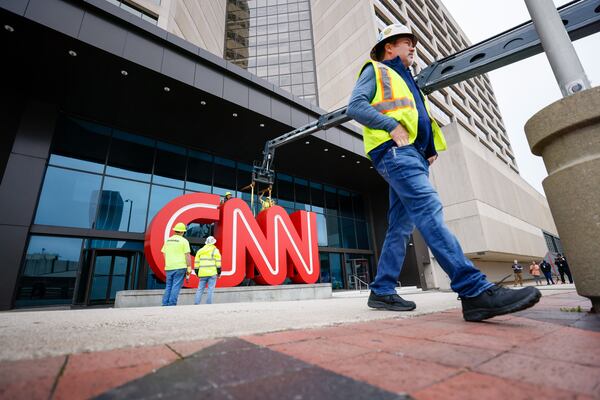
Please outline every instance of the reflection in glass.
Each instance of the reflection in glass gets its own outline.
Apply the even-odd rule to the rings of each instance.
[[[213,169],[212,156],[207,154],[195,151],[190,151],[187,168],[187,176],[186,189],[189,190],[198,192],[211,193],[212,179]]]
[[[68,304],[72,303],[77,270],[79,270],[82,239],[76,238],[66,238],[47,236],[31,236],[25,257],[22,275],[19,280],[16,302],[16,307],[23,307],[58,304]]]
[[[183,191],[180,189],[176,189],[153,185],[151,190],[150,205],[148,215],[148,220],[147,224],[148,226],[154,217],[167,203],[176,198],[183,195]]]
[[[325,185],[325,200],[326,212],[327,214],[336,215],[338,214],[338,198],[336,189],[333,187]]]
[[[357,246],[357,248],[362,249],[370,249],[369,241],[368,226],[366,222],[361,221],[357,220],[356,223]]]
[[[110,137],[110,128],[77,119],[61,116],[58,122],[53,141],[49,164],[94,172],[103,173]]]
[[[176,187],[183,188],[184,184],[186,164],[186,152],[185,148],[164,143],[158,142],[157,147],[156,158],[154,168],[154,172],[153,183],[157,183]]]
[[[155,141],[150,139],[120,131],[114,131],[111,143],[106,172],[107,174],[121,177],[134,179],[149,182],[151,177],[154,158],[154,153]]]
[[[338,196],[341,216],[349,218],[353,218],[352,201],[351,196],[349,192],[344,190],[338,190]]]
[[[327,236],[328,246],[333,247],[341,247],[341,243],[339,226],[337,217],[332,215],[326,215]]]
[[[341,218],[341,224],[343,243],[343,248],[356,248],[356,240],[354,222],[352,219],[345,218]]]
[[[110,177],[106,177],[104,181],[102,192],[101,191],[96,224],[96,229],[107,230],[133,232],[145,232],[145,222],[149,191],[150,185],[138,182],[115,178]]]
[[[91,284],[91,289],[89,299],[91,301],[105,301],[109,282],[112,257],[108,255],[104,256],[97,256],[95,259],[95,266]]]
[[[329,265],[331,276],[332,289],[335,290],[344,289],[342,271],[341,254],[337,253],[329,253]]]
[[[330,283],[331,281],[331,275],[329,261],[329,254],[327,253],[320,253],[319,257],[320,259],[320,283]]]
[[[278,173],[276,177],[276,185],[277,201],[277,205],[284,207],[288,213],[292,213],[294,211],[294,207],[293,178],[287,175]]]
[[[325,205],[324,198],[323,185],[318,183],[312,182],[310,184],[312,211],[320,213],[324,213],[324,209]]]
[[[48,167],[45,178],[35,219],[35,224],[46,225],[53,225],[86,228],[91,228],[94,217],[97,199],[101,181],[101,176],[82,172],[78,172],[55,167]]]
[[[224,196],[226,192],[231,191],[234,197],[236,196],[236,172],[235,161],[219,157],[214,157],[214,182],[213,193]]]
[[[317,225],[318,239],[318,246],[328,246],[328,238],[327,229],[326,218],[323,214],[317,213],[316,214]]]

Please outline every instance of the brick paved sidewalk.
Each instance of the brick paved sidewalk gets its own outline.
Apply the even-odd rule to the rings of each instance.
[[[521,313],[495,318],[485,323],[469,323],[462,320],[460,309],[410,318],[397,318],[323,328],[287,331],[237,338],[173,343],[159,346],[141,347],[32,360],[0,362],[0,399],[79,399],[98,396],[102,398],[301,399],[385,399],[404,398],[427,399],[583,399],[600,398],[600,316],[587,314],[590,302],[571,292],[543,297],[538,305]]]

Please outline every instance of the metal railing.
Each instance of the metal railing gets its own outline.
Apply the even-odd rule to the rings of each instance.
[[[362,292],[363,290],[368,291],[369,287],[368,283],[362,280],[356,275],[350,275],[349,280],[354,282],[354,289]]]

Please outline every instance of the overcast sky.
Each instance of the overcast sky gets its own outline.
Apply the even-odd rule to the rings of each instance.
[[[543,195],[542,181],[548,175],[541,158],[533,155],[530,150],[524,131],[525,122],[538,111],[562,97],[562,96],[546,57],[543,53],[491,72],[489,74],[509,138],[516,157],[521,176]],[[480,0],[441,0],[473,44],[480,42],[492,36],[507,30],[531,19],[523,0],[484,1]],[[585,71],[593,86],[598,86],[600,82],[600,32],[574,42],[575,47]],[[565,0],[553,0],[557,7],[569,2]]]

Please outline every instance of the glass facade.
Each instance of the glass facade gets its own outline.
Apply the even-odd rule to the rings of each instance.
[[[119,232],[143,233],[152,219],[165,204],[184,193],[201,192],[223,195],[228,190],[251,206],[251,195],[247,187],[251,181],[251,165],[162,142],[64,115],[59,118],[33,224],[51,231],[52,227],[87,228],[95,232],[112,231],[118,238]],[[89,239],[85,237],[70,238],[38,235],[32,235],[24,262],[17,299],[17,307],[53,304],[72,304],[76,277],[82,265],[96,265],[94,272],[86,272],[90,292],[85,296],[77,293],[75,303],[84,303],[90,294],[108,302],[116,287],[139,288],[160,288],[164,285],[154,277],[143,259],[143,243],[139,241]],[[363,196],[357,193],[300,177],[278,173],[271,196],[290,213],[300,209],[316,213],[319,246],[322,250],[322,282],[331,282],[335,289],[344,288],[343,251],[362,250],[370,252],[371,246]],[[191,224],[187,235],[196,251],[202,239],[212,233],[213,225]],[[91,255],[92,250],[136,251],[135,259],[112,255]],[[254,211],[259,212],[258,198],[255,193]],[[124,274],[124,262],[129,263]],[[93,263],[88,257],[96,257]]]
[[[227,0],[225,58],[233,63],[297,96],[316,104],[317,98],[316,80],[310,6],[310,0]]]

